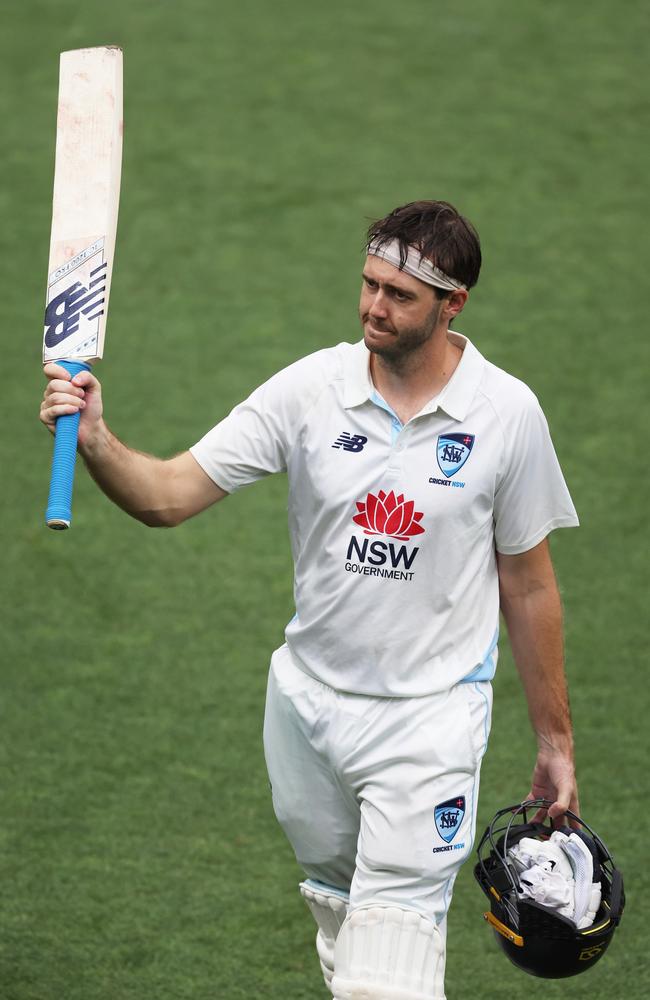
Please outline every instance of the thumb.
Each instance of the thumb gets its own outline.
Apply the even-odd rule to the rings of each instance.
[[[580,827],[575,821],[566,815],[567,810],[579,817],[580,813],[580,809],[577,794],[572,786],[559,789],[556,800],[549,808],[548,812],[551,819],[556,820],[561,820],[560,825],[568,825],[574,827]]]
[[[564,815],[569,805],[569,798],[559,797],[548,809],[548,814],[550,818],[555,819]]]
[[[89,371],[84,370],[75,375],[72,380],[72,384],[85,389],[93,389],[99,387],[100,384],[97,378]]]
[[[548,811],[550,816],[554,818],[565,813],[566,809],[570,808],[573,790],[573,785],[571,781],[565,779],[559,782],[556,789],[556,797]]]
[[[561,826],[566,826],[569,820],[566,814],[567,809],[571,809],[574,804],[572,794],[573,789],[569,784],[558,787],[557,797],[548,810],[548,815],[556,827]]]

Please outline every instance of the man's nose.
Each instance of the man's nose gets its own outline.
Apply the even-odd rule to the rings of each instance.
[[[387,314],[387,303],[385,295],[383,291],[380,289],[374,294],[369,311],[370,316],[385,317]]]

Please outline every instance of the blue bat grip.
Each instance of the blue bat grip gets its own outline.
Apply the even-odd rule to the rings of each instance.
[[[77,449],[77,441],[80,412],[75,414],[63,415],[57,418],[56,423],[55,438],[48,503],[46,511],[46,524],[53,529],[65,529],[70,526],[74,472]],[[62,360],[56,362],[68,371],[72,377],[82,371],[90,371],[90,366],[84,362],[76,361]]]

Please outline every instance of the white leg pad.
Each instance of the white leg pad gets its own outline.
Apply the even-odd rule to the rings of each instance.
[[[334,952],[336,939],[347,915],[349,897],[345,892],[310,879],[300,884],[300,892],[307,903],[318,926],[316,945],[321,967],[326,985],[331,992],[334,972]]]
[[[415,911],[396,907],[375,905],[351,910],[337,937],[335,949],[335,973],[332,984],[333,1000],[444,1000],[444,973],[445,945],[444,938],[436,924]]]

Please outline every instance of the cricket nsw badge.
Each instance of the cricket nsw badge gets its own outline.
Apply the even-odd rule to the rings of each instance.
[[[467,434],[451,433],[438,436],[437,447],[437,459],[439,467],[446,477],[450,478],[461,469],[469,457],[475,441],[475,435]]]
[[[446,843],[450,843],[454,838],[460,827],[466,811],[466,803],[464,794],[437,804],[434,811],[436,829],[439,835]]]

